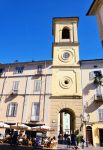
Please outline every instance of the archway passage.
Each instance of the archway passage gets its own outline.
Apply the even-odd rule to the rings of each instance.
[[[58,115],[58,136],[60,134],[65,135],[63,134],[68,134],[71,135],[69,134],[74,133],[75,127],[75,116],[74,112],[70,109],[69,108],[65,108],[61,110],[60,111]]]
[[[91,126],[87,126],[86,129],[86,136],[89,143],[90,144],[92,144],[93,146],[93,142],[92,131],[92,127]]]

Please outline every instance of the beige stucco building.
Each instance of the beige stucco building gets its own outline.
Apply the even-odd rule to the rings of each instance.
[[[87,15],[91,16],[95,15],[97,18],[98,25],[99,27],[100,37],[102,44],[103,47],[103,0],[93,0],[93,2],[89,10],[88,11]]]
[[[43,124],[47,124],[48,122],[48,112],[49,100],[48,100],[51,94],[51,86],[50,88],[51,82],[51,66],[52,62],[50,61],[41,61],[35,62],[27,62],[21,63],[17,62],[9,64],[0,64],[0,113],[0,121],[2,121],[10,125],[19,123],[21,124],[23,123],[31,126],[35,124]]]
[[[86,137],[88,141],[89,139],[89,143],[93,144],[95,146],[103,146],[103,59],[100,59],[96,60],[89,60],[81,61],[81,68],[82,84],[83,102],[83,113],[84,119],[83,117],[84,126],[84,130],[86,130]],[[88,114],[89,116],[89,121],[88,118]],[[85,127],[86,125],[86,129]]]

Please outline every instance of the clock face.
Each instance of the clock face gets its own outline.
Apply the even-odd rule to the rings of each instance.
[[[73,57],[72,51],[71,53],[69,50],[64,50],[60,52],[62,53],[59,54],[59,58],[62,62],[66,63],[71,61]]]
[[[65,60],[69,59],[70,55],[69,52],[65,52],[63,53],[63,57]]]

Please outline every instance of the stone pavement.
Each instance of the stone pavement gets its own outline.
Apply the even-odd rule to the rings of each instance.
[[[33,147],[19,146],[11,146],[7,144],[0,144],[0,150],[39,150],[37,149],[36,149]],[[103,147],[98,147],[96,148],[92,146],[88,146],[90,147],[86,147],[83,149],[79,148],[78,150],[103,150]],[[72,147],[69,149],[70,148],[67,149],[67,146],[62,144],[58,144],[57,150],[69,150],[73,150],[73,147]],[[46,148],[46,150],[47,150],[47,149]],[[50,149],[49,148],[49,150],[50,150]]]
[[[84,149],[82,149],[80,146],[78,150],[99,150],[103,150],[103,147],[96,147],[89,145],[88,147],[84,147]],[[61,150],[65,149],[66,150],[73,150],[73,147],[72,147],[69,149],[70,148],[67,149],[67,146],[66,145],[58,144],[58,149],[63,149]]]

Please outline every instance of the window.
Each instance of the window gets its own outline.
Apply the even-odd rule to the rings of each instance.
[[[23,65],[22,67],[16,67],[14,73],[17,74],[22,74],[24,69]]]
[[[38,65],[37,68],[37,73],[42,73],[42,65]]]
[[[34,80],[34,92],[40,92],[41,88],[41,80]]]
[[[102,97],[101,86],[102,85],[98,85],[96,88],[96,96],[99,98],[100,98],[101,95]],[[98,97],[98,96],[99,96],[99,97]]]
[[[70,39],[70,32],[68,28],[64,28],[62,31],[62,39]]]
[[[33,121],[38,121],[39,119],[39,115],[40,107],[39,102],[36,102],[32,104],[32,108],[31,119]]]
[[[99,121],[103,121],[103,109],[99,109],[98,111],[99,115]]]
[[[9,105],[8,103],[7,109],[7,113],[6,113],[8,117],[15,117],[17,112],[17,108],[18,104],[16,103],[10,103]]]
[[[18,91],[19,81],[14,81],[13,84],[12,90],[14,91]]]

